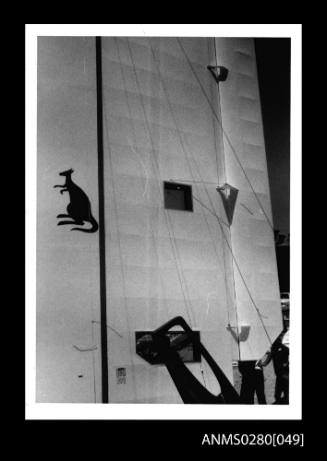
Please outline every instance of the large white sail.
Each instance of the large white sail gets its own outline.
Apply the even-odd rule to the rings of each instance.
[[[109,403],[183,403],[165,367],[159,364],[151,365],[135,352],[138,334],[150,332],[177,315],[183,316],[192,328],[199,332],[201,341],[232,382],[232,360],[259,359],[282,328],[268,180],[254,51],[252,39],[128,37],[102,37],[102,52],[105,234],[106,240],[106,293],[109,383]],[[96,72],[95,38],[90,37],[38,37],[38,160],[37,325],[37,400],[41,402],[101,402],[101,362],[99,248],[98,234],[71,231],[72,227],[91,228],[91,223],[57,226],[57,215],[66,213],[70,191],[62,192],[52,186],[64,184],[65,178],[58,174],[73,169],[71,179],[87,194],[94,219],[99,222],[98,203]],[[186,364],[202,384],[216,394],[220,388],[206,363],[195,360]],[[238,190],[231,223],[226,213],[226,205],[220,192],[229,185]],[[207,65],[227,67],[228,79],[218,83],[208,69]]]

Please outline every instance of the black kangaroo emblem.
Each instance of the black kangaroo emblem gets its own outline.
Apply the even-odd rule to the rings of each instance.
[[[93,215],[92,217],[90,200],[84,191],[77,185],[73,182],[71,176],[74,170],[73,169],[69,169],[58,174],[65,177],[66,181],[64,185],[55,185],[54,188],[58,187],[63,188],[59,191],[62,195],[64,191],[68,191],[70,199],[70,202],[67,207],[68,214],[59,214],[56,218],[71,218],[71,221],[60,221],[57,225],[75,224],[84,225],[84,222],[88,222],[92,224],[92,227],[88,229],[84,229],[75,227],[70,230],[76,230],[89,233],[97,232],[98,228],[98,224]]]

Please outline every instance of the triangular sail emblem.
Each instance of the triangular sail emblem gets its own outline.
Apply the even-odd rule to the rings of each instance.
[[[235,206],[238,193],[238,189],[237,189],[230,185],[226,183],[222,186],[218,186],[216,189],[220,194],[222,198],[223,203],[226,214],[229,224],[230,225],[232,224]]]
[[[220,66],[207,66],[207,68],[211,73],[215,79],[218,84],[221,81],[225,81],[227,78],[228,74],[228,70],[226,67]]]

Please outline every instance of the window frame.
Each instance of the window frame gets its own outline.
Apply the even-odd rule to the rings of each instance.
[[[170,181],[163,181],[164,199],[164,208],[168,210],[183,211],[190,212],[194,212],[193,200],[192,185]],[[176,207],[168,206],[167,202],[166,193],[168,190],[173,191],[177,191],[182,190],[184,193],[184,208],[180,208]]]

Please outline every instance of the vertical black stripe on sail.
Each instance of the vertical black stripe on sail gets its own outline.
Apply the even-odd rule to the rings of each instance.
[[[97,135],[98,157],[98,184],[99,206],[99,252],[100,274],[100,309],[101,315],[100,319],[101,329],[101,359],[102,381],[102,403],[109,403],[108,363],[107,336],[107,320],[106,297],[106,274],[105,231],[104,208],[104,163],[103,140],[103,116],[102,83],[102,60],[101,37],[96,37],[96,83],[97,105]]]

